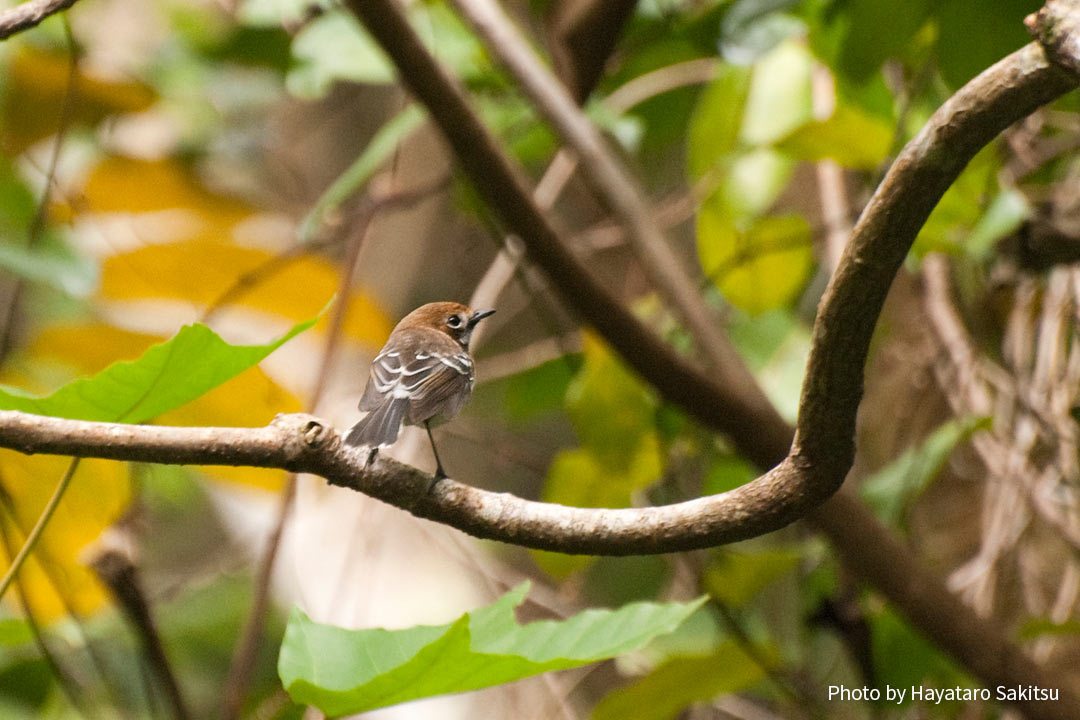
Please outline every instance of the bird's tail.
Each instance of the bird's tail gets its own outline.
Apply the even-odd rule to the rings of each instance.
[[[363,446],[376,448],[393,444],[397,439],[405,412],[408,406],[408,398],[391,398],[370,412],[352,427],[345,439],[346,445]]]

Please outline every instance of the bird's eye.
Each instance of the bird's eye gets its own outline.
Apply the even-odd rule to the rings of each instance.
[[[449,327],[453,328],[457,328],[461,327],[462,323],[462,318],[458,315],[450,315],[446,321]]]

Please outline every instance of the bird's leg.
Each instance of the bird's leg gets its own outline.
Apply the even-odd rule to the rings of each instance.
[[[429,488],[429,492],[434,488],[435,484],[439,481],[448,477],[441,463],[433,437],[431,430],[429,421],[425,421],[424,425],[428,435],[436,462],[437,466],[436,472],[433,480]]]
[[[379,446],[373,446],[369,451],[364,467],[365,470],[373,463],[377,455],[379,450]]]

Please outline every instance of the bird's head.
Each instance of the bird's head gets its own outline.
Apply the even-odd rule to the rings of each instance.
[[[426,327],[440,331],[457,341],[464,349],[468,349],[473,330],[478,322],[494,313],[493,309],[474,310],[462,304],[453,302],[437,302],[425,304],[413,311],[399,322],[398,327]]]

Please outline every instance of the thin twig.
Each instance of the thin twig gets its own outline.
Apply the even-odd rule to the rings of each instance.
[[[41,629],[29,600],[23,581],[16,577],[15,586],[21,612],[40,654],[48,666],[65,696],[79,715],[88,717],[80,695],[81,691],[73,677],[63,668],[49,646]],[[6,524],[0,519],[0,537],[6,557],[10,561],[15,555],[12,541]],[[0,483],[0,494],[8,495]],[[16,525],[16,519],[12,515],[12,525]],[[6,502],[2,505],[7,506]]]
[[[80,457],[74,457],[69,464],[67,469],[55,489],[33,528],[28,534],[24,543],[12,561],[7,572],[0,581],[0,599],[2,597],[34,548],[48,523],[51,519],[57,507],[72,479],[80,463]]]

